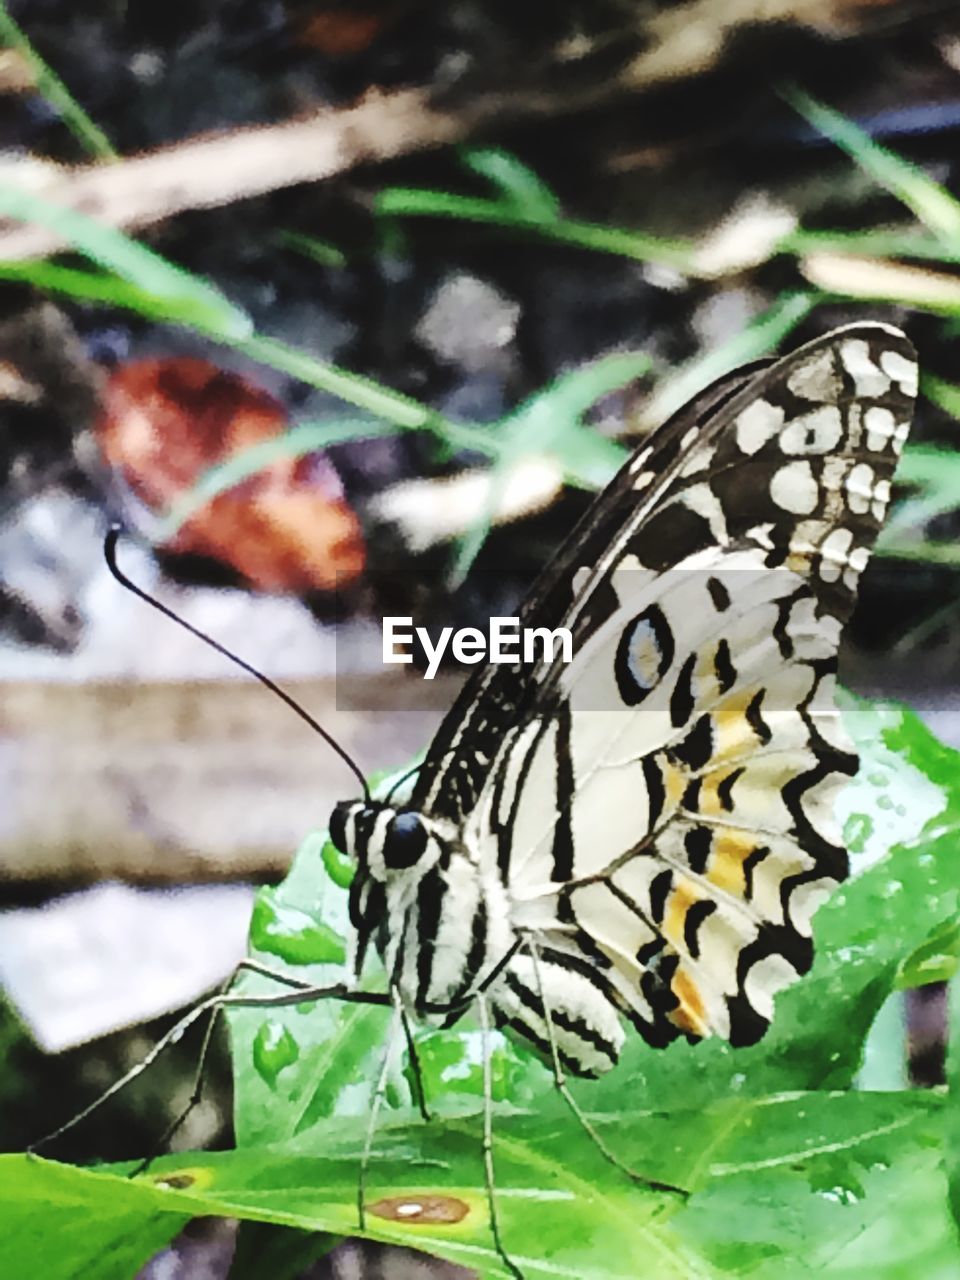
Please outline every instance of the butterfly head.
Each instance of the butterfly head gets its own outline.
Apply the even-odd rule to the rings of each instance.
[[[426,818],[415,811],[383,804],[355,801],[338,803],[331,817],[329,827],[330,840],[340,852],[355,859],[360,870],[385,883],[395,876],[410,871],[424,873],[436,863],[440,849]]]
[[[438,863],[443,847],[427,818],[416,811],[375,802],[352,801],[338,803],[329,822],[329,837],[338,851],[356,860],[357,868],[350,890],[350,918],[356,932],[357,950],[355,959],[358,971],[368,942],[386,927],[398,912],[402,916],[420,881]],[[388,940],[381,933],[378,945],[383,947]]]

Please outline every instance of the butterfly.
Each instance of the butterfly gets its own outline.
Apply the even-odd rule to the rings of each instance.
[[[498,1024],[520,1034],[574,1075],[594,1077],[616,1065],[628,1022],[653,1046],[716,1035],[736,1046],[757,1042],[771,1021],[776,994],[811,967],[811,916],[849,869],[834,813],[835,798],[858,766],[834,703],[838,645],[890,498],[891,480],[909,427],[917,388],[916,354],[903,332],[877,322],[836,329],[783,358],[734,371],[705,390],[638,449],[594,503],[537,582],[521,611],[521,626],[571,630],[573,662],[491,665],[474,671],[430,746],[407,799],[341,802],[330,819],[331,840],[358,867],[349,895],[358,967],[371,943],[381,954],[395,1000],[416,1017],[452,1022],[480,999]]]
[[[568,629],[574,643],[571,663],[540,660],[475,668],[405,788],[374,799],[354,761],[286,692],[132,584],[115,566],[116,533],[107,536],[107,561],[120,582],[263,681],[326,738],[359,778],[364,798],[337,804],[328,827],[333,845],[356,863],[349,894],[355,983],[313,988],[250,961],[243,965],[288,987],[281,995],[224,994],[205,1000],[158,1043],[146,1060],[44,1142],[55,1139],[119,1089],[202,1014],[233,1006],[290,1004],[320,997],[393,1006],[393,1027],[411,1017],[448,1026],[476,1008],[486,1042],[490,1021],[530,1041],[548,1060],[563,1096],[605,1155],[619,1163],[574,1102],[564,1073],[593,1078],[616,1066],[630,1024],[654,1047],[716,1035],[736,1046],[757,1042],[772,1020],[776,996],[813,963],[811,918],[849,871],[834,804],[858,763],[834,703],[838,645],[890,499],[892,477],[910,426],[918,379],[916,354],[903,332],[882,323],[860,323],[832,331],[783,357],[738,369],[708,387],[637,449],[583,517],[535,584],[519,615],[521,628]],[[521,1275],[500,1241],[493,1182],[489,1052],[485,1052],[485,1167],[493,1242],[508,1272]],[[373,1128],[387,1079],[388,1048],[368,1121],[357,1196],[361,1227]],[[362,990],[358,979],[371,946],[382,957],[389,991]]]

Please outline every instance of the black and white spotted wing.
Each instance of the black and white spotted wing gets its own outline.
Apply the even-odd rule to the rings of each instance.
[[[548,1007],[560,1055],[571,1071],[590,1076],[613,1066],[623,1042],[622,1014],[654,1045],[715,1034],[740,1044],[757,1040],[770,1021],[775,994],[811,964],[810,918],[848,869],[833,814],[836,794],[857,766],[833,704],[839,639],[889,500],[891,479],[909,426],[917,382],[916,355],[902,332],[881,324],[862,324],[835,331],[778,361],[732,374],[698,397],[630,459],[545,571],[522,612],[524,626],[569,627],[575,639],[572,665],[488,666],[471,679],[432,744],[407,806],[339,805],[330,832],[359,861],[350,907],[362,943],[373,937],[403,998],[418,1013],[448,1007],[452,1017],[484,990],[500,1021],[546,1048]]]

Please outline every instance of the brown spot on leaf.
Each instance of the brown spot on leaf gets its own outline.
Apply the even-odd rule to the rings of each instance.
[[[367,1212],[381,1218],[396,1222],[422,1224],[452,1224],[462,1221],[469,1212],[469,1204],[457,1198],[443,1195],[432,1194],[401,1196],[384,1198],[367,1207]]]
[[[190,1188],[196,1181],[195,1175],[187,1173],[179,1173],[181,1174],[160,1175],[153,1179],[156,1185],[165,1187],[176,1190]]]

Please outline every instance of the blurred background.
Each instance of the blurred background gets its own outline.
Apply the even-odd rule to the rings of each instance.
[[[102,540],[111,519],[124,521],[121,563],[138,584],[290,690],[369,772],[402,765],[427,742],[460,679],[380,665],[379,618],[408,613],[419,623],[470,625],[509,611],[625,451],[724,370],[860,318],[903,326],[921,352],[922,400],[890,520],[867,576],[842,661],[848,687],[911,702],[942,741],[960,746],[957,676],[960,367],[960,21],[955,6],[917,0],[473,3],[468,0],[200,0],[184,3],[9,1],[0,8],[0,972],[0,1144],[17,1150],[67,1118],[137,1059],[182,1007],[223,979],[243,953],[255,885],[281,879],[300,840],[355,788],[343,764],[269,693],[119,587],[103,565]],[[84,1160],[142,1155],[189,1096],[197,1045],[187,1041],[115,1105],[63,1139],[54,1155]],[[936,1085],[942,1074],[942,990],[932,985],[886,1019],[879,1073]],[[211,1090],[174,1141],[181,1147],[230,1142],[228,1071],[220,1045]],[[350,1246],[315,1275],[427,1274],[424,1263]],[[165,1255],[163,1274],[212,1274],[231,1244],[221,1225],[211,1241],[182,1240]]]

